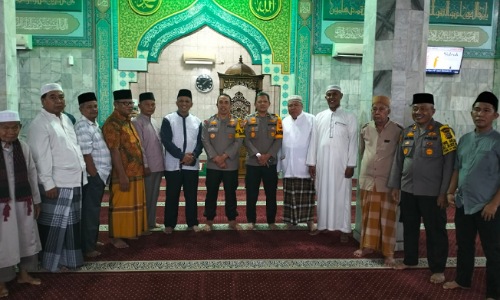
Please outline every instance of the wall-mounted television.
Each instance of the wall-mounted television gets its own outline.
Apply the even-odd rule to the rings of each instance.
[[[429,74],[459,74],[461,66],[463,55],[464,48],[460,47],[427,47],[426,66],[426,72]]]

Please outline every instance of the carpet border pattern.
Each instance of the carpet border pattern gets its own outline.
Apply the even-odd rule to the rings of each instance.
[[[88,262],[83,266],[77,270],[69,272],[79,273],[96,272],[167,272],[190,271],[241,271],[278,270],[340,270],[363,269],[391,269],[383,265],[383,259],[252,259],[239,259],[235,260],[168,260],[146,261],[110,261]],[[483,257],[477,257],[475,260],[475,267],[486,267],[486,259]],[[421,258],[418,265],[412,268],[422,269],[428,267],[426,258]],[[447,261],[447,268],[452,268],[456,267],[456,258],[449,258]]]

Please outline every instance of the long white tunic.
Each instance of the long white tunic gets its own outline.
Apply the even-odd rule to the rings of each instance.
[[[2,149],[0,155],[4,156],[7,170],[10,198],[9,205],[11,209],[7,222],[1,215],[0,222],[0,268],[10,267],[16,265],[20,262],[20,258],[31,256],[37,253],[41,250],[41,246],[36,221],[34,217],[35,212],[33,206],[30,216],[27,215],[28,208],[25,202],[15,202],[15,185],[13,154],[13,147],[11,146],[5,150],[3,141],[0,145]],[[21,141],[21,145],[26,162],[28,173],[28,180],[31,186],[32,197],[35,204],[39,204],[41,200],[38,188],[36,167],[27,144]],[[0,212],[2,212],[6,204],[0,203]]]
[[[347,167],[356,167],[358,148],[357,121],[355,115],[339,108],[334,112],[328,109],[319,113],[316,117],[314,130],[308,153],[307,161],[307,165],[316,166],[317,215],[318,221],[318,230],[339,230],[345,233],[351,233],[351,204],[352,182],[352,178],[345,178],[345,171]]]
[[[86,168],[82,153],[72,124],[70,120],[64,113],[59,117],[42,109],[29,125],[27,142],[29,145],[37,168],[39,181],[47,191],[56,187],[61,188],[72,188],[82,186],[82,175]],[[83,186],[87,183],[87,176],[83,176]]]
[[[315,119],[314,115],[310,114],[306,112],[302,112],[295,120],[290,116],[285,117],[282,122],[283,128],[283,138],[281,151],[279,155],[278,167],[283,173],[283,178],[310,178],[309,168],[306,164],[306,159]]]

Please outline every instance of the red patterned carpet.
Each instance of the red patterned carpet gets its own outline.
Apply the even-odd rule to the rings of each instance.
[[[427,270],[418,269],[409,271],[371,270],[282,271],[241,271],[219,272],[147,272],[125,273],[82,273],[38,274],[43,281],[41,287],[16,284],[8,284],[11,296],[5,299],[162,299],[237,299],[241,300],[270,299],[276,300],[283,299],[305,300],[314,299],[322,300],[341,299],[393,299],[397,300],[416,299],[440,299],[467,300],[484,299],[485,269],[476,269],[472,289],[447,291],[443,290],[440,285],[426,283],[429,275]],[[454,271],[447,270],[445,276],[453,277]]]
[[[49,273],[34,274],[43,280],[41,287],[8,283],[10,295],[7,299],[238,299],[462,299],[483,299],[485,291],[485,267],[476,267],[472,290],[444,291],[441,286],[428,283],[430,273],[425,266],[410,270],[396,271],[382,267],[382,255],[372,254],[362,259],[355,259],[352,254],[360,245],[353,239],[341,245],[339,232],[330,232],[312,236],[305,230],[269,230],[241,231],[218,230],[197,233],[185,230],[184,206],[179,209],[179,230],[170,235],[165,235],[161,231],[128,242],[131,247],[124,249],[116,249],[110,244],[106,229],[100,232],[99,239],[107,244],[97,249],[103,254],[91,260],[78,272],[53,274]],[[238,222],[246,223],[244,202],[245,190],[238,190],[238,198],[240,202]],[[449,256],[452,264],[456,255],[454,229],[449,229],[450,245]],[[198,215],[201,225],[206,221],[203,215],[204,190],[198,193]],[[109,195],[106,195],[101,213],[101,223],[107,225]],[[215,224],[227,224],[223,206],[218,206]],[[259,205],[257,209],[258,222],[265,228],[265,205]],[[425,265],[425,234],[422,230],[420,242],[420,258]],[[163,223],[164,207],[161,202],[157,209],[158,222]],[[453,279],[455,272],[454,268],[448,268],[445,273],[447,279]],[[279,205],[276,222],[281,223],[283,207]],[[478,242],[476,251],[479,258],[484,255]],[[448,220],[452,224],[454,211],[449,209]],[[160,202],[165,201],[165,190],[160,193]],[[278,202],[283,200],[282,190],[278,190]],[[355,221],[355,208],[353,207],[351,220]],[[258,201],[265,201],[262,190]],[[220,192],[218,201],[223,201],[224,195]],[[402,252],[397,252],[395,258],[402,258]],[[199,186],[204,187],[202,178]]]

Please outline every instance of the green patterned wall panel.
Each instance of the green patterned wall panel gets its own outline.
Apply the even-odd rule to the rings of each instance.
[[[261,20],[251,13],[248,0],[179,0],[177,1],[164,1],[158,10],[151,15],[143,16],[134,12],[128,1],[118,1],[118,39],[119,43],[118,53],[119,57],[135,57],[139,47],[149,48],[138,44],[143,42],[145,34],[153,30],[159,30],[167,25],[160,26],[159,23],[169,22],[169,19],[176,20],[180,14],[185,16],[192,14],[191,9],[198,9],[203,5],[207,11],[216,11],[223,12],[229,19],[242,21],[232,24],[233,35],[225,35],[235,39],[235,35],[243,30],[246,34],[252,32],[240,27],[244,23],[248,28],[252,27],[259,34],[246,36],[245,39],[256,39],[247,45],[240,40],[235,40],[246,47],[250,45],[261,45],[260,37],[264,37],[273,55],[273,63],[281,63],[283,73],[290,73],[291,39],[291,0],[281,0],[281,12],[271,20]],[[184,34],[192,32],[196,26],[207,24],[220,33],[229,32],[229,27],[222,25],[223,21],[218,21],[213,15],[207,14],[204,20],[189,19],[184,22],[193,22],[197,24],[178,23],[192,29],[183,33],[179,31],[178,39]],[[166,41],[171,41],[167,37]]]

